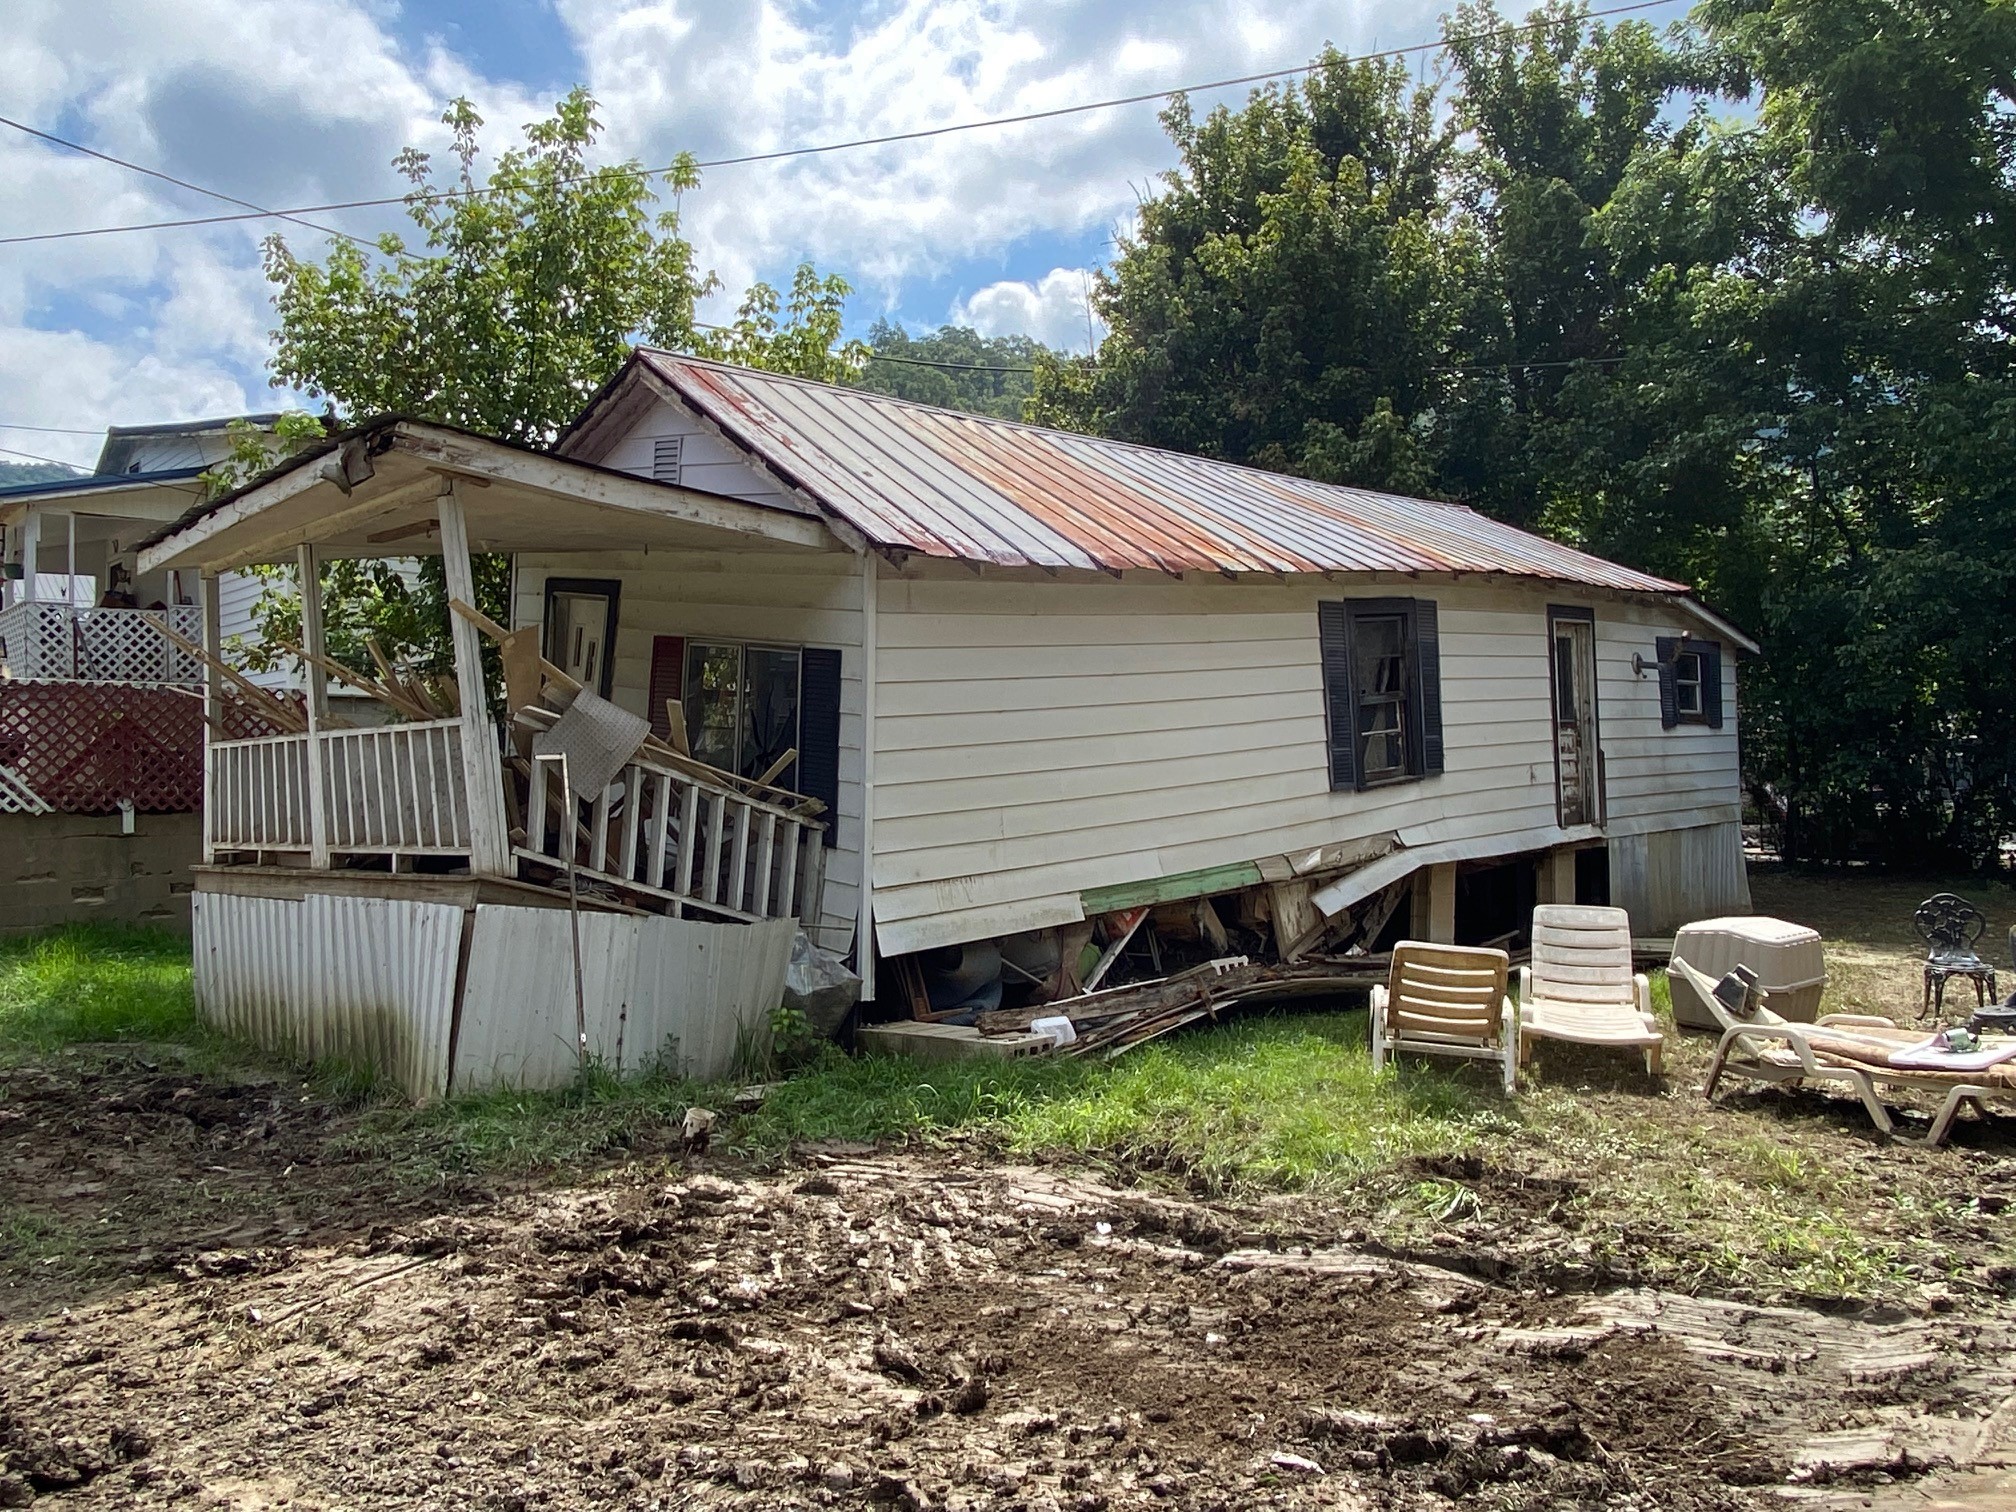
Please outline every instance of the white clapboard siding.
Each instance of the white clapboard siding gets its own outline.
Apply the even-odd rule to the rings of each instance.
[[[848,949],[857,912],[861,866],[864,714],[859,558],[842,554],[657,552],[519,556],[514,624],[541,623],[547,577],[613,579],[621,582],[612,690],[613,701],[645,717],[654,637],[666,635],[841,649],[840,781],[834,847],[827,852],[818,942],[830,949]]]
[[[1546,606],[1584,602],[1559,589],[1428,583],[1240,583],[1131,574],[1119,580],[973,574],[916,561],[879,584],[876,918],[890,950],[996,934],[1069,918],[1079,892],[1397,831],[1409,845],[1557,832]],[[1446,767],[1442,776],[1359,793],[1331,793],[1315,608],[1321,598],[1429,596],[1438,601]],[[1618,688],[1618,734],[1630,747],[1622,783],[1634,816],[1665,804],[1679,825],[1721,815],[1734,797],[1735,725],[1661,746],[1655,680],[1647,733],[1637,701]],[[1617,636],[1599,635],[1603,747],[1612,747],[1611,707],[1621,640],[1677,631],[1679,618],[1605,600],[1590,603],[1599,621],[1629,613]]]
[[[803,510],[804,502],[787,494],[770,476],[752,464],[745,453],[719,436],[712,428],[682,408],[661,402],[632,427],[600,457],[582,457],[600,465],[646,477],[658,476],[655,465],[660,454],[656,443],[661,439],[680,438],[678,475],[663,481],[756,502]]]
[[[1738,757],[1737,651],[1729,644],[1722,645],[1723,725],[1719,730],[1698,723],[1662,728],[1658,674],[1649,668],[1641,677],[1632,670],[1633,653],[1653,663],[1659,637],[1676,635],[1684,628],[1702,631],[1648,606],[1612,605],[1599,609],[1597,620],[1598,666],[1598,708],[1605,765],[1607,821],[1623,829],[1640,828],[1638,821],[1660,820],[1662,827],[1681,829],[1702,824],[1706,811],[1741,804],[1741,784]]]
[[[232,654],[235,645],[257,644],[263,640],[263,633],[255,616],[256,605],[268,584],[266,580],[247,572],[233,571],[217,578],[220,636],[227,655],[240,664],[245,676],[258,685],[272,690],[285,690],[299,685],[296,676],[285,667],[264,671],[243,670],[241,658]]]

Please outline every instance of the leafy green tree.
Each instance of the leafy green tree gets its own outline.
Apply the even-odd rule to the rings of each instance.
[[[590,168],[585,157],[601,131],[592,99],[578,88],[561,101],[552,117],[527,126],[524,145],[500,153],[485,182],[475,176],[482,119],[467,100],[455,100],[441,119],[451,128],[456,171],[438,180],[430,154],[408,147],[394,164],[412,186],[407,203],[417,246],[388,233],[373,254],[349,242],[333,242],[322,262],[303,261],[277,233],[266,241],[266,273],[276,290],[274,380],[330,400],[351,420],[389,412],[412,414],[515,441],[545,441],[620,365],[637,339],[685,350],[695,341],[694,305],[716,282],[699,272],[673,212],[651,216],[652,182],[635,162]],[[680,155],[666,181],[676,194],[699,182],[690,155]]]
[[[911,401],[1007,419],[1019,419],[1034,390],[1034,368],[1039,358],[1054,356],[1041,342],[1022,334],[986,338],[970,327],[946,324],[933,333],[913,337],[899,325],[881,319],[869,329],[867,361],[855,382],[861,387]]]
[[[1406,67],[1348,60],[1332,50],[1299,86],[1259,90],[1242,112],[1218,108],[1199,121],[1182,99],[1163,114],[1181,163],[1141,207],[1138,228],[1096,291],[1109,331],[1094,363],[1046,362],[1038,372],[1030,413],[1044,420],[1181,450],[1371,485],[1423,487],[1431,480],[1415,419],[1434,409],[1445,383],[1439,368],[1472,344],[1470,302],[1483,248],[1472,227],[1448,207],[1442,185],[1455,144],[1452,127],[1437,118],[1432,91],[1413,87]]]
[[[394,163],[412,186],[407,202],[413,240],[387,234],[373,251],[335,242],[319,262],[298,257],[278,234],[265,243],[265,264],[277,311],[273,380],[329,402],[338,425],[398,412],[536,446],[551,439],[642,342],[826,380],[844,379],[858,369],[866,348],[840,340],[846,282],[801,266],[787,298],[762,283],[750,288],[732,326],[707,329],[695,320],[695,302],[719,287],[713,274],[700,272],[674,212],[652,213],[654,179],[635,162],[591,167],[587,158],[601,130],[593,98],[577,88],[478,179],[481,118],[466,99],[453,101],[441,119],[451,128],[453,167],[444,179],[427,153],[409,147]],[[367,636],[422,670],[442,670],[450,661],[445,588],[439,559],[427,558],[414,573],[383,561],[333,562],[325,567],[326,625],[332,656],[368,671]],[[273,568],[258,619],[266,646],[247,649],[254,661],[281,658],[271,642],[298,641],[299,609],[291,567]],[[476,563],[480,606],[500,620],[508,615],[509,561],[495,557]],[[693,159],[683,153],[663,179],[675,194],[698,185]],[[242,467],[215,480],[220,487],[246,474]]]

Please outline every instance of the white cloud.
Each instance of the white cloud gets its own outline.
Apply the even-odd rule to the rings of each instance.
[[[656,164],[687,148],[704,160],[936,128],[985,118],[1022,114],[1307,61],[1326,41],[1363,42],[1371,32],[1432,34],[1435,9],[1421,0],[1361,0],[1345,18],[1323,0],[1277,0],[1260,22],[1246,0],[1178,0],[1121,7],[1106,0],[900,0],[870,9],[852,28],[816,29],[809,6],[774,0],[727,8],[694,0],[556,0],[587,64],[587,82],[606,106],[615,147]],[[697,247],[735,289],[756,271],[775,271],[807,255],[886,297],[904,281],[1047,234],[1078,239],[1116,224],[1171,157],[1152,102],[1132,106],[766,164],[714,168],[683,207]],[[1244,99],[1239,90],[1198,102]]]
[[[578,50],[578,74],[600,99],[608,154],[661,164],[682,149],[710,159],[942,127],[1303,62],[1327,39],[1346,45],[1431,35],[1436,7],[1423,0],[1276,0],[1262,11],[1247,0],[882,0],[836,19],[803,0],[498,0],[551,8]],[[470,94],[502,143],[551,104],[526,82],[491,77],[440,44],[404,45],[394,0],[12,0],[0,41],[11,116],[67,129],[103,149],[268,205],[398,192],[388,160],[405,143],[446,146],[437,114],[448,95]],[[863,306],[901,309],[907,285],[1050,240],[1077,245],[1122,223],[1170,155],[1153,103],[764,164],[713,168],[682,208],[703,265],[722,272],[727,306],[754,277],[783,279],[801,258],[852,278]],[[270,315],[256,257],[262,222],[0,249],[0,421],[87,425],[175,418],[275,402],[262,373]],[[0,136],[0,226],[26,231],[205,214],[224,206],[6,133]],[[959,302],[961,317],[989,330],[1022,330],[1074,348],[1084,346],[1083,271],[1060,267],[1034,283],[990,283]],[[405,224],[398,209],[349,214],[333,222],[357,233]],[[288,228],[297,249],[320,252],[319,236]]]
[[[1094,273],[1086,268],[1054,268],[1034,284],[1023,281],[1002,281],[986,286],[953,306],[952,322],[967,325],[987,336],[1026,334],[1054,348],[1084,352],[1093,344],[1092,337],[1105,331],[1090,307]]]

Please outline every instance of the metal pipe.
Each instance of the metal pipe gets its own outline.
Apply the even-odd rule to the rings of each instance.
[[[571,773],[567,755],[560,753],[534,754],[534,763],[553,762],[559,765],[561,778],[562,842],[566,851],[573,977],[577,1032],[577,1051],[581,1076],[586,1079],[589,1057],[586,1029],[582,955],[580,938],[576,860],[578,846],[575,831],[579,820],[571,785]]]

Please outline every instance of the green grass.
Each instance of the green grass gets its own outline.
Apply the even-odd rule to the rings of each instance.
[[[1249,1017],[1219,1028],[1151,1043],[1113,1062],[1073,1059],[954,1063],[921,1069],[894,1058],[849,1059],[834,1052],[773,1095],[759,1113],[737,1125],[737,1141],[759,1154],[805,1139],[931,1139],[959,1130],[1018,1155],[1071,1154],[1131,1169],[1168,1171],[1205,1190],[1335,1188],[1407,1155],[1454,1149],[1487,1130],[1516,1128],[1516,1111],[1479,1078],[1399,1069],[1376,1075],[1371,1070],[1362,1013]]]
[[[40,1051],[71,1043],[145,1040],[196,1042],[204,1036],[193,1007],[188,938],[157,931],[105,925],[77,925],[50,933],[0,940],[0,1052]]]
[[[1484,1242],[1528,1231],[1554,1198],[1525,1194],[1525,1177],[1566,1183],[1556,1213],[1581,1253],[1667,1283],[1846,1296],[1879,1296],[1953,1270],[1951,1238],[1966,1218],[1953,1174],[1863,1158],[1869,1146],[1824,1117],[1710,1109],[1693,1090],[1706,1046],[1675,1039],[1665,1086],[1646,1081],[1628,1058],[1550,1049],[1507,1101],[1488,1067],[1412,1061],[1372,1073],[1363,1012],[1277,1012],[1152,1042],[1116,1059],[1045,1058],[922,1066],[900,1058],[850,1058],[829,1046],[772,1091],[759,1111],[723,1121],[716,1144],[764,1164],[807,1142],[858,1141],[956,1147],[965,1157],[1084,1161],[1121,1181],[1165,1179],[1202,1194],[1307,1193],[1395,1244],[1438,1244],[1455,1227]],[[308,1072],[314,1095],[349,1112],[326,1135],[358,1161],[359,1180],[413,1192],[503,1179],[567,1180],[613,1158],[674,1156],[678,1123],[690,1105],[729,1112],[734,1085],[702,1086],[660,1073],[622,1080],[596,1070],[573,1086],[546,1092],[492,1091],[413,1109],[367,1070],[327,1064]],[[193,1016],[186,941],[140,931],[80,928],[0,944],[0,1061],[18,1060],[81,1042],[177,1042],[194,1066],[224,1076],[261,1058],[207,1033]],[[5,1231],[0,1249],[18,1252],[59,1243],[51,1234]],[[1436,1157],[1481,1161],[1468,1177]],[[1665,981],[1654,976],[1655,1005],[1666,1010]]]

